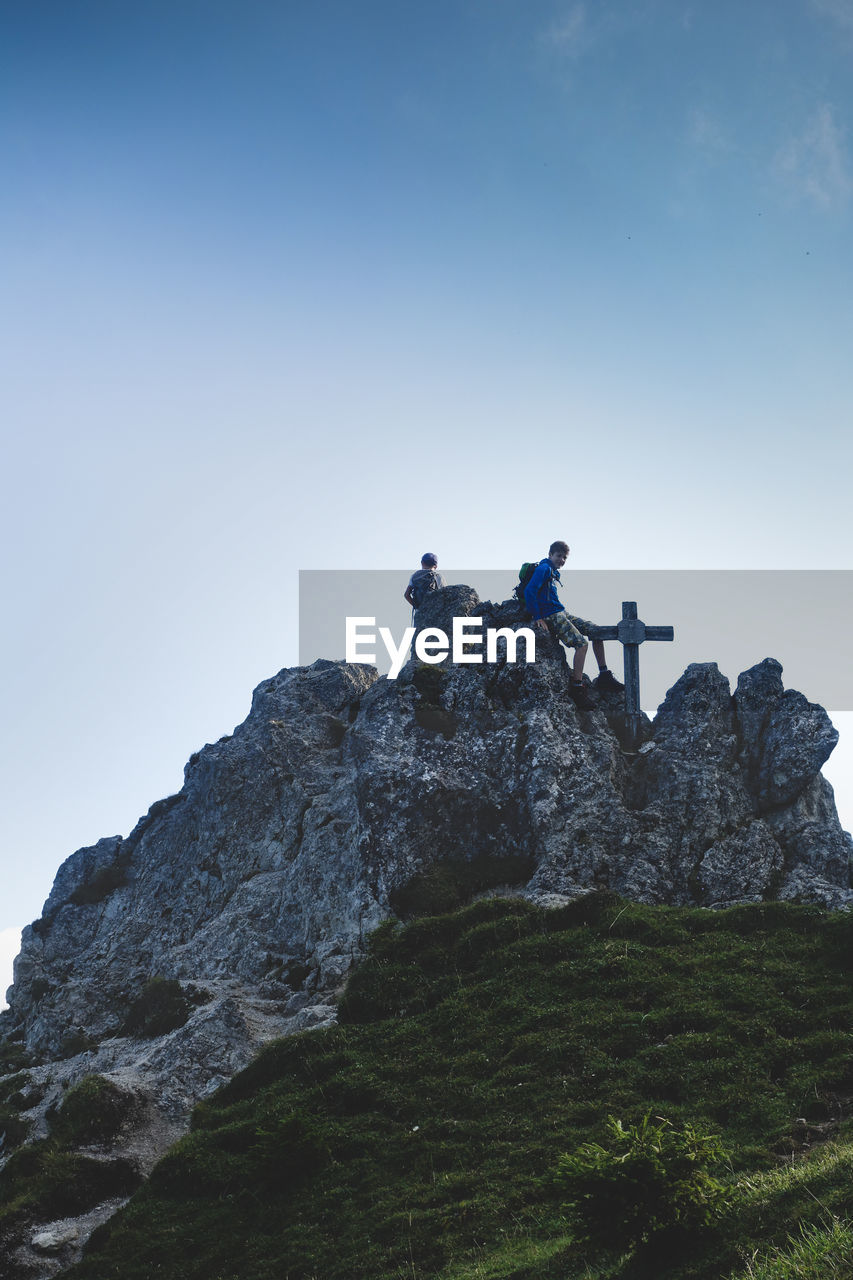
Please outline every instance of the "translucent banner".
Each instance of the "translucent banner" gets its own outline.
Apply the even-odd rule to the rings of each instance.
[[[851,659],[853,571],[775,570],[671,570],[565,570],[559,596],[569,612],[605,627],[620,622],[623,601],[636,601],[638,618],[649,627],[673,626],[674,641],[641,643],[639,653],[643,707],[654,709],[689,663],[715,661],[734,686],[738,674],[768,656],[783,663],[785,687],[799,689],[810,700],[836,711],[853,710],[853,663]],[[306,666],[318,658],[345,659],[348,618],[375,619],[376,645],[361,644],[361,652],[374,648],[377,670],[387,675],[392,663],[377,630],[384,626],[399,646],[411,621],[411,611],[403,597],[411,570],[302,570],[299,575],[299,663]],[[484,602],[509,599],[517,582],[517,570],[440,570],[446,583],[470,585]],[[618,676],[623,672],[620,641],[606,641],[608,663]],[[591,653],[586,663],[591,677],[597,671]]]

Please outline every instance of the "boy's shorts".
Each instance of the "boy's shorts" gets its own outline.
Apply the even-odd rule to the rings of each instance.
[[[587,631],[596,625],[591,622],[569,614],[564,610],[546,616],[545,622],[559,641],[569,648],[579,649],[588,643]]]

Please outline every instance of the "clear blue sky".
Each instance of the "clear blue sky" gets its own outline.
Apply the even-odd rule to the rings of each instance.
[[[7,0],[0,16],[3,276],[0,351],[2,363],[3,695],[0,931],[38,916],[59,862],[78,846],[129,828],[155,798],[178,789],[185,758],[245,717],[253,684],[296,660],[296,571],[342,566],[411,569],[427,545],[449,563],[509,567],[561,535],[583,568],[850,568],[853,113],[853,0],[754,0],[555,3],[551,0],[147,0]],[[849,640],[822,645],[824,661],[848,662]]]

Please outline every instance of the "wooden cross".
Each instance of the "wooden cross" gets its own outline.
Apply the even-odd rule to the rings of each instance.
[[[622,602],[622,619],[616,626],[596,626],[589,629],[590,639],[617,640],[623,645],[625,696],[630,749],[634,748],[639,740],[640,728],[639,645],[647,640],[671,641],[675,638],[673,626],[648,626],[638,619],[636,602]]]

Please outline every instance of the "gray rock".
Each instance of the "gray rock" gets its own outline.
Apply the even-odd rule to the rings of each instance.
[[[756,789],[759,806],[768,809],[790,804],[814,779],[838,742],[838,734],[823,707],[808,702],[802,694],[788,689],[777,702],[770,715],[756,757]]]
[[[824,881],[830,881],[837,887],[836,906],[845,906],[846,886],[849,882],[853,852],[853,839],[841,827],[837,814],[831,784],[821,775],[817,775],[803,789],[792,804],[770,811],[765,820],[784,851],[786,870],[798,873],[797,880],[803,887],[798,895],[804,901],[825,902]],[[810,875],[814,878],[815,892],[812,897],[807,887]]]
[[[54,1224],[36,1233],[33,1237],[31,1243],[34,1249],[45,1252],[54,1252],[70,1244],[77,1242],[80,1236],[80,1228],[76,1221],[69,1221],[61,1224]]]
[[[754,774],[760,754],[763,735],[768,720],[784,692],[781,664],[773,658],[767,658],[739,676],[734,697],[734,709],[740,737],[740,760],[750,774]]]
[[[373,668],[326,661],[280,673],[257,688],[249,716],[232,734],[191,757],[180,794],[154,805],[126,840],[115,836],[76,853],[61,867],[40,920],[25,930],[0,1035],[15,1037],[44,1061],[29,1074],[44,1094],[31,1111],[34,1138],[47,1131],[45,1115],[67,1087],[92,1071],[105,1074],[140,1099],[135,1121],[118,1146],[144,1172],[185,1126],[190,1109],[248,1062],[266,1040],[334,1021],[334,998],[372,928],[416,899],[436,862],[470,868],[473,886],[522,893],[541,904],[558,903],[602,887],[640,901],[715,906],[779,897],[849,907],[851,838],[840,828],[831,789],[818,772],[838,738],[823,710],[782,687],[780,665],[769,658],[741,676],[735,697],[715,664],[693,664],[670,690],[638,753],[622,751],[622,696],[592,692],[595,710],[580,714],[568,695],[565,653],[550,637],[536,633],[536,661],[509,663],[503,646],[496,664],[406,664],[396,680],[378,679]],[[185,1024],[152,1039],[131,1038],[124,1024],[131,1003],[154,975],[178,981],[188,995]],[[469,587],[450,587],[426,600],[417,623],[452,630],[451,616],[478,616],[486,626],[518,628],[530,623],[515,601],[480,602]],[[50,1226],[33,1222],[26,1250]]]
[[[740,735],[740,760],[747,773],[757,807],[760,812],[790,804],[814,779],[838,742],[838,734],[824,709],[807,701],[801,693],[783,689],[780,664],[773,659],[767,659],[740,676],[734,698],[735,712]]]
[[[472,616],[480,602],[476,591],[466,585],[452,585],[429,593],[419,608],[414,611],[413,622],[416,631],[415,640],[421,631],[432,628],[440,629],[450,638],[452,637],[454,617]]]
[[[719,906],[732,902],[757,902],[766,897],[768,888],[780,884],[784,861],[783,851],[766,823],[757,819],[711,846],[700,861],[698,872],[698,880],[706,902]],[[725,897],[726,893],[732,894],[730,900]]]

